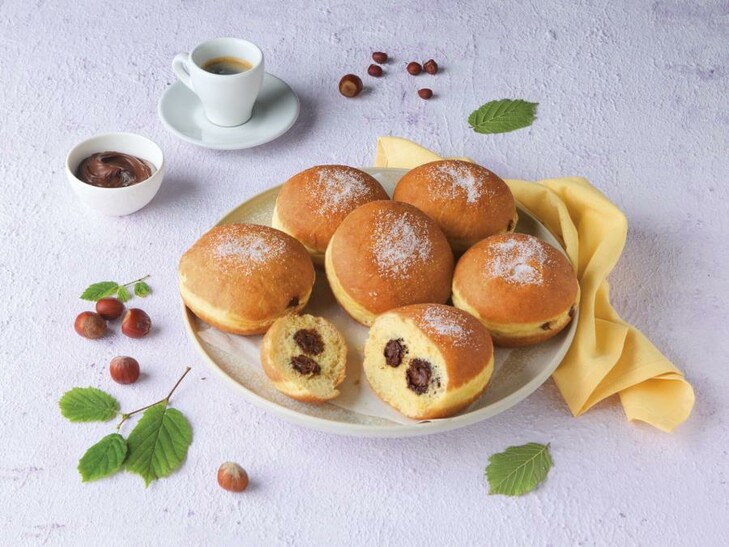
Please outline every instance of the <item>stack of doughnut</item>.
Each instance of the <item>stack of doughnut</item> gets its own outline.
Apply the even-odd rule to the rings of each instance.
[[[486,168],[461,160],[440,160],[410,170],[398,181],[391,201],[383,187],[368,173],[343,165],[318,165],[293,176],[282,186],[276,200],[271,227],[248,224],[224,224],[207,231],[182,257],[179,267],[180,292],[187,307],[202,320],[223,331],[243,335],[262,334],[261,359],[264,370],[279,391],[300,401],[319,404],[337,397],[346,372],[347,344],[338,329],[324,318],[301,314],[311,295],[317,267],[322,267],[336,300],[353,319],[370,328],[363,365],[369,383],[380,398],[406,416],[421,420],[447,417],[466,408],[484,392],[493,371],[493,345],[521,346],[544,342],[568,326],[578,306],[579,290],[574,268],[562,252],[534,236],[514,232],[518,221],[516,203],[507,183]]]

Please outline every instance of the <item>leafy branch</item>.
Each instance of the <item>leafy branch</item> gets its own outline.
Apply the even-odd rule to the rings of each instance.
[[[122,284],[113,281],[103,281],[92,284],[86,288],[80,297],[81,299],[91,301],[97,301],[101,299],[115,295],[122,302],[126,302],[132,297],[127,287],[133,285],[133,291],[136,296],[144,298],[151,292],[151,287],[144,281],[151,276],[149,274],[130,282]]]
[[[182,465],[192,440],[192,432],[189,422],[180,411],[169,407],[170,399],[191,368],[187,368],[164,399],[127,413],[121,413],[119,402],[109,394],[95,388],[74,388],[64,394],[58,402],[62,415],[73,422],[108,421],[116,416],[122,416],[115,432],[106,436],[86,451],[79,461],[78,469],[84,483],[109,476],[125,467],[128,471],[141,475],[147,486],[153,481],[169,475]],[[145,412],[126,440],[119,432],[123,424],[133,416],[141,412]]]

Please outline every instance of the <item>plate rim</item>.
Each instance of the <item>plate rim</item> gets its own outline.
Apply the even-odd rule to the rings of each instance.
[[[157,107],[158,117],[165,128],[175,136],[186,142],[205,148],[216,150],[242,150],[252,148],[266,144],[286,134],[293,126],[300,116],[301,106],[299,97],[290,85],[282,79],[268,72],[264,72],[264,79],[267,77],[278,81],[288,88],[296,103],[296,110],[294,115],[287,126],[279,132],[272,133],[262,140],[257,141],[253,144],[237,145],[232,145],[209,143],[192,137],[180,131],[170,123],[163,113],[163,104],[171,93],[173,93],[178,86],[186,87],[182,82],[178,81],[168,87],[163,93],[158,102]]]
[[[234,386],[242,393],[245,400],[263,410],[268,411],[290,423],[324,432],[347,436],[383,438],[401,438],[427,435],[459,429],[482,421],[506,411],[528,397],[549,379],[571,347],[579,317],[579,308],[566,332],[565,340],[551,363],[532,379],[506,398],[499,400],[498,408],[493,405],[441,420],[419,422],[410,424],[372,425],[342,422],[305,414],[278,404],[250,390],[230,376],[226,372],[207,352],[193,325],[195,316],[180,298],[186,332],[199,352],[217,374]],[[281,184],[258,193],[235,206],[222,216],[211,228],[228,222],[228,218],[250,201],[281,190]],[[564,251],[559,239],[544,224],[517,202],[518,213],[528,216],[551,235]],[[367,172],[397,172],[406,173],[407,169],[369,167],[360,169]]]

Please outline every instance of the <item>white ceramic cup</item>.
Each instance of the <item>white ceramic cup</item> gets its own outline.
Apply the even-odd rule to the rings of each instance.
[[[253,106],[261,88],[264,74],[264,58],[260,48],[248,41],[235,38],[218,38],[201,43],[190,52],[176,55],[172,63],[172,68],[179,80],[194,92],[201,101],[206,117],[213,123],[220,126],[229,127],[241,125],[251,118]],[[219,57],[235,57],[243,60],[251,65],[251,69],[235,74],[213,74],[202,69],[206,62]]]

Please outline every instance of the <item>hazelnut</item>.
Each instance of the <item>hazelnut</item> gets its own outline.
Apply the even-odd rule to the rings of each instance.
[[[357,76],[353,74],[347,74],[342,77],[339,83],[339,90],[342,95],[349,98],[355,97],[360,94],[363,88],[362,80]]]
[[[247,473],[239,464],[232,462],[224,462],[219,468],[217,474],[217,480],[220,487],[228,491],[235,492],[241,492],[245,490],[249,483],[249,478]]]
[[[107,328],[106,323],[103,317],[95,312],[86,311],[79,314],[75,320],[74,327],[77,333],[82,336],[89,339],[99,339],[105,335]]]
[[[124,304],[116,298],[108,297],[107,298],[103,298],[97,301],[96,306],[96,312],[107,320],[114,320],[120,317],[124,310]]]
[[[427,100],[433,97],[433,92],[431,89],[427,88],[423,88],[418,90],[418,94],[422,99]]]
[[[117,356],[111,360],[109,369],[112,379],[119,384],[130,384],[136,382],[139,377],[140,373],[139,363],[134,358],[127,356]]]
[[[136,308],[132,308],[127,311],[124,317],[121,328],[123,334],[132,338],[141,338],[148,334],[151,328],[151,320],[147,313],[140,309]]]
[[[370,76],[375,77],[381,77],[383,73],[383,69],[379,66],[375,64],[371,64],[368,68],[367,72]]]
[[[376,63],[381,64],[386,63],[388,59],[388,55],[384,52],[373,52],[372,57],[372,58]]]
[[[426,73],[433,75],[437,74],[438,70],[438,64],[432,59],[430,59],[424,63],[423,68],[424,69]]]
[[[413,61],[408,64],[406,68],[407,68],[407,72],[412,75],[418,75],[422,72],[422,68],[420,64],[416,62]]]

